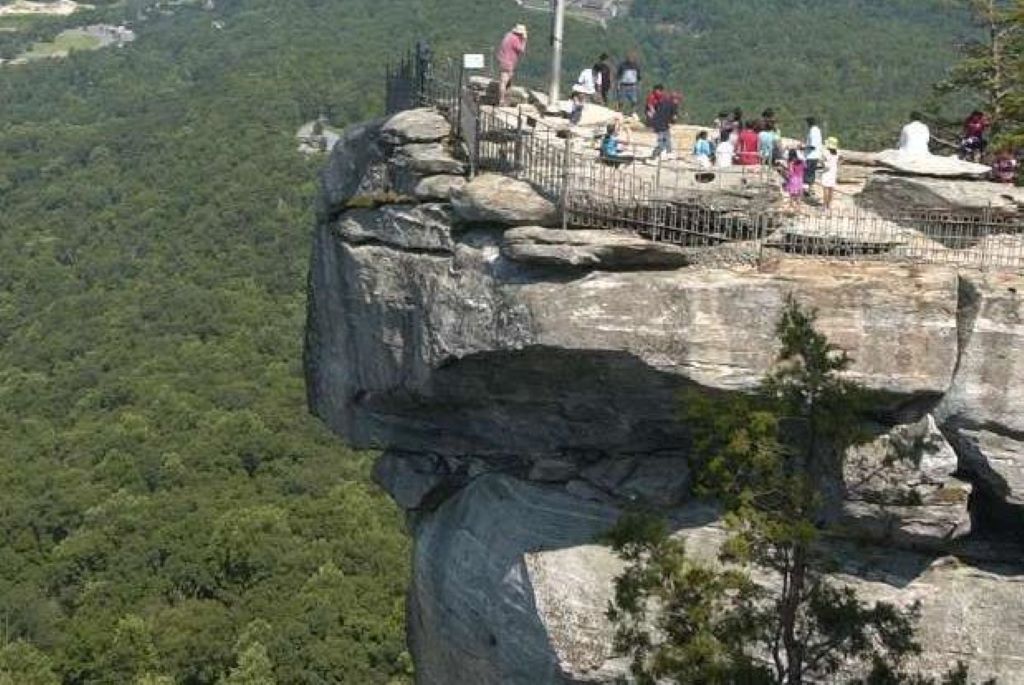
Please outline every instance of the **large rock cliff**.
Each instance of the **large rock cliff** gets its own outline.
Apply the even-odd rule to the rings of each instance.
[[[774,360],[774,325],[788,295],[818,310],[820,327],[857,360],[850,375],[876,392],[877,440],[851,453],[833,512],[852,541],[836,550],[844,564],[838,575],[869,596],[923,605],[921,671],[935,673],[963,659],[976,677],[1024,684],[1024,568],[1019,545],[1024,527],[1024,278],[900,264],[836,263],[783,258],[755,265],[710,251],[688,251],[611,233],[551,229],[552,205],[521,183],[487,176],[466,183],[449,148],[447,125],[434,113],[419,111],[349,129],[335,149],[325,174],[311,260],[306,365],[310,409],[354,446],[383,449],[374,475],[408,513],[415,549],[409,597],[409,638],[420,684],[612,683],[625,669],[610,653],[610,628],[604,617],[618,561],[595,541],[630,503],[663,507],[693,549],[712,553],[721,536],[714,510],[692,500],[683,389],[716,394],[750,390]],[[376,194],[380,172],[394,179],[400,193]],[[892,468],[894,453],[911,459]]]

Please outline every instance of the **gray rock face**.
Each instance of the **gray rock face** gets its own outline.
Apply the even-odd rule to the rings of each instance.
[[[939,550],[949,549],[949,543],[969,533],[971,524],[967,506],[971,491],[971,485],[953,477],[959,468],[957,455],[938,429],[932,416],[928,415],[919,422],[898,427],[869,444],[851,448],[844,466],[846,496],[844,503],[844,523],[855,531],[879,542],[893,542],[904,547]]]
[[[598,230],[564,230],[527,226],[513,229],[505,233],[502,254],[513,261],[528,263],[569,267],[590,267],[604,270],[653,269],[661,268],[676,269],[690,263],[685,251],[674,245],[653,242],[632,234]]]
[[[617,562],[594,542],[626,505],[638,503],[670,510],[694,552],[712,557],[721,537],[714,512],[687,503],[691,496],[690,434],[682,392],[715,395],[752,389],[775,360],[775,322],[789,294],[819,311],[819,327],[856,359],[849,376],[877,392],[877,414],[896,426],[861,453],[846,475],[847,499],[836,506],[861,544],[842,549],[842,561],[865,596],[924,602],[922,672],[936,673],[965,658],[975,679],[997,674],[1001,683],[1024,683],[1018,638],[1024,629],[1024,610],[1019,549],[1006,546],[1024,526],[1024,404],[1018,399],[1024,378],[1023,278],[890,264],[829,263],[786,258],[759,267],[725,268],[712,259],[699,268],[658,263],[657,270],[641,270],[643,261],[616,273],[609,258],[633,260],[632,248],[584,245],[588,234],[509,226],[542,224],[555,208],[529,187],[486,175],[450,192],[453,201],[344,210],[351,196],[367,184],[365,164],[402,163],[419,144],[380,145],[379,123],[348,130],[330,157],[312,255],[305,363],[310,408],[355,446],[386,448],[373,475],[411,515],[416,554],[409,598],[409,636],[420,683],[613,683],[625,666],[607,655],[609,628],[602,617]],[[963,555],[965,564],[935,563],[920,550]],[[587,271],[563,254],[586,254]]]
[[[410,616],[420,682],[431,685],[453,683],[560,685],[567,683],[614,683],[626,670],[626,664],[611,657],[611,628],[604,614],[612,595],[612,582],[623,566],[608,549],[593,543],[620,515],[616,508],[576,497],[561,488],[529,484],[511,477],[492,475],[478,479],[417,524]],[[973,681],[997,676],[1000,683],[1024,683],[1019,637],[1024,627],[1024,576],[1011,568],[997,567],[985,572],[948,560],[933,561],[928,557],[881,548],[861,549],[854,564],[835,580],[853,584],[867,602],[877,599],[906,605],[920,600],[922,615],[919,637],[926,650],[916,665],[921,673],[939,673],[961,658],[969,663]],[[691,506],[677,511],[672,521],[692,554],[711,560],[724,537],[711,510]]]
[[[402,145],[410,143],[431,143],[440,141],[451,135],[451,126],[445,117],[435,110],[426,108],[420,108],[397,113],[385,121],[381,128],[380,135],[385,142],[395,145]]]
[[[321,174],[320,183],[320,201],[318,211],[320,217],[328,216],[341,210],[346,202],[355,195],[366,181],[367,175],[372,167],[383,160],[384,156],[377,143],[380,123],[376,121],[351,126],[343,131],[329,158],[327,165]]]
[[[451,198],[457,216],[464,222],[516,226],[536,224],[541,225],[553,225],[558,222],[558,212],[554,204],[526,183],[495,174],[482,174],[463,187],[452,191]]]
[[[394,165],[407,169],[415,174],[424,175],[449,175],[465,173],[465,165],[454,158],[449,150],[442,143],[411,143],[398,148],[393,159]]]
[[[451,175],[437,175],[423,178],[417,182],[412,191],[415,198],[423,202],[438,201],[448,201],[453,189],[461,189],[467,182],[464,177]]]
[[[454,250],[454,241],[451,234],[451,214],[448,205],[425,205],[412,206],[395,205],[382,207],[377,210],[352,210],[343,215],[338,224],[338,236],[347,243],[353,245],[382,244],[400,249],[414,251],[433,251],[451,254]]]
[[[1024,201],[1024,191],[1016,187],[979,180],[959,180],[875,173],[870,177],[861,194],[857,196],[857,201],[863,206],[887,213],[903,213],[924,210],[952,211],[969,213],[989,210],[1002,211],[1017,211]]]

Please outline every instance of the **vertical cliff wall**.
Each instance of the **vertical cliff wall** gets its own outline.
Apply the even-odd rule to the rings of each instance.
[[[867,595],[923,604],[921,670],[936,672],[963,658],[977,678],[998,676],[1001,683],[1024,683],[1024,579],[1018,542],[1024,529],[1024,278],[894,264],[853,264],[790,259],[753,267],[734,255],[689,251],[610,233],[550,229],[554,207],[522,183],[484,175],[467,184],[448,148],[448,125],[434,113],[419,111],[349,129],[333,152],[323,185],[311,259],[306,364],[310,408],[347,442],[382,451],[375,477],[408,512],[414,542],[414,572],[409,593],[409,635],[420,683],[611,683],[624,667],[610,655],[610,629],[603,615],[619,563],[595,541],[626,505],[640,501],[666,509],[694,549],[710,554],[721,537],[714,511],[691,501],[687,428],[680,405],[683,389],[720,395],[752,388],[774,359],[774,326],[787,295],[819,310],[821,328],[857,360],[850,375],[876,392],[877,441],[851,454],[835,513],[858,544],[836,550],[845,563],[842,576]],[[379,196],[373,179],[385,164],[401,182],[398,195]],[[898,468],[878,469],[893,452],[917,454]]]

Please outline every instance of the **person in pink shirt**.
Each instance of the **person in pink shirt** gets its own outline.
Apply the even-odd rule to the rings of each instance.
[[[527,39],[527,28],[522,24],[518,24],[504,36],[496,52],[496,60],[500,71],[499,82],[498,103],[500,107],[505,104],[507,90],[513,78],[518,63],[526,51]]]

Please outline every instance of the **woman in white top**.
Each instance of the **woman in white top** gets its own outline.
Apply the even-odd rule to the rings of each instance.
[[[716,168],[729,168],[733,166],[736,138],[735,134],[728,136],[725,140],[720,142],[715,149],[715,164]]]
[[[825,144],[825,153],[823,158],[824,166],[824,170],[821,179],[821,183],[823,190],[824,211],[830,211],[834,195],[834,191],[838,182],[839,159],[838,144],[838,140],[834,137],[830,137]]]

